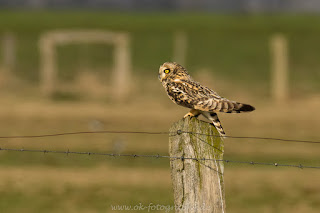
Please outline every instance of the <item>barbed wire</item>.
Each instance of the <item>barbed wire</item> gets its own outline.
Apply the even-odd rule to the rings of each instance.
[[[168,132],[162,131],[164,132],[140,131],[113,131],[106,130],[102,131],[87,131],[69,132],[55,133],[51,134],[33,135],[8,136],[0,136],[0,139],[17,139],[38,138],[51,137],[64,136],[71,135],[92,134],[137,134],[158,135],[169,135],[170,137],[175,136],[182,134],[194,134],[207,136],[216,137],[221,137],[220,135],[206,134],[196,132],[192,132],[179,130],[175,132]],[[267,140],[271,140],[285,142],[303,143],[307,143],[320,144],[320,141],[301,140],[289,139],[278,138],[266,137],[244,136],[230,136],[226,135],[228,136],[222,136],[226,138],[243,139],[248,139]]]
[[[67,151],[55,150],[46,150],[30,149],[4,148],[0,148],[0,151],[24,152],[44,153],[63,154],[70,155],[68,154],[82,155],[86,155],[90,156],[95,155],[100,156],[119,157],[146,158],[162,159],[161,158],[176,160],[180,159],[181,160],[185,160],[208,161],[220,161],[226,163],[236,163],[240,164],[259,165],[271,166],[280,167],[289,167],[313,169],[320,169],[320,166],[308,166],[300,164],[296,165],[297,164],[283,164],[275,162],[272,163],[268,162],[243,161],[230,160],[220,159],[196,158],[191,157],[177,156],[162,155],[156,154],[151,155],[139,154],[127,154],[105,153],[95,152],[75,151],[71,151],[68,149]]]

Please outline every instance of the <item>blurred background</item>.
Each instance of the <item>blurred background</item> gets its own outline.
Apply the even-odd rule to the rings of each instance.
[[[254,105],[257,111],[247,114],[220,114],[220,119],[228,136],[252,136],[319,141],[320,75],[320,2],[316,0],[230,0],[226,1],[216,0],[157,0],[103,0],[0,0],[0,120],[0,136],[52,134],[63,132],[112,130],[119,131],[168,131],[172,124],[182,118],[188,109],[177,106],[170,101],[157,77],[159,66],[167,61],[175,61],[183,65],[196,80],[215,90],[221,95],[230,99]],[[173,205],[173,194],[171,185],[169,159],[117,158],[96,156],[0,151],[0,174],[0,208],[2,212],[111,212],[111,205],[147,205],[151,204]],[[226,164],[225,169],[225,181],[227,212],[318,212],[320,208],[320,172],[315,169],[282,168],[252,165]],[[168,155],[168,135],[95,134],[26,139],[0,139],[0,148],[6,148],[141,154]],[[282,142],[278,141],[227,138],[225,142],[225,159],[234,160],[271,162],[320,166],[320,146],[316,144]]]

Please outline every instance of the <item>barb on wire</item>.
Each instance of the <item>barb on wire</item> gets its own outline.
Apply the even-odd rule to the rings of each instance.
[[[320,166],[308,166],[300,164],[299,165],[291,164],[281,164],[276,162],[274,163],[265,162],[245,161],[226,160],[222,159],[195,158],[180,156],[172,156],[155,154],[155,155],[133,154],[123,154],[107,153],[91,152],[71,151],[68,149],[67,151],[51,150],[46,150],[28,149],[6,148],[0,148],[0,151],[26,152],[45,153],[64,154],[68,155],[72,154],[81,155],[90,155],[88,156],[97,155],[102,156],[119,157],[148,158],[153,158],[158,159],[163,158],[177,160],[177,159],[184,160],[195,160],[200,162],[203,161],[221,161],[227,163],[236,163],[241,164],[260,165],[270,166],[281,167],[290,167],[314,169],[320,169]]]

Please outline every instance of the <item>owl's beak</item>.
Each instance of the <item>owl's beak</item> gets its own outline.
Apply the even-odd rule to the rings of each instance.
[[[159,73],[158,76],[158,78],[161,82],[161,77]]]

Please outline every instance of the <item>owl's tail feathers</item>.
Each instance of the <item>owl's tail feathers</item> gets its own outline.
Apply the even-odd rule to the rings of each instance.
[[[194,107],[195,109],[203,111],[214,112],[236,113],[245,112],[249,112],[254,110],[256,109],[252,106],[251,105],[237,102],[228,100],[229,99],[221,98],[220,99],[214,98],[206,98],[204,99],[199,101]]]
[[[248,104],[237,103],[239,107],[238,111],[241,112],[250,112],[255,110],[256,109],[252,106]]]
[[[226,134],[217,115],[216,113],[208,112],[202,112],[202,115],[212,122],[213,124],[216,128],[219,133],[219,134],[223,139],[226,135]]]
[[[216,105],[218,106],[216,110],[222,112],[229,113],[233,113],[250,112],[255,110],[255,108],[254,107],[248,104],[240,103],[232,101],[226,100],[224,101],[222,101],[222,103]],[[220,108],[219,110],[219,106],[221,106]]]

